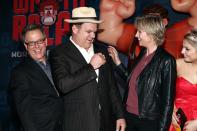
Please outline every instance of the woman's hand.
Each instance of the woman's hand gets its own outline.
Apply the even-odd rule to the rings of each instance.
[[[186,122],[184,126],[184,131],[197,131],[197,119],[193,120],[191,120]]]
[[[172,124],[174,127],[175,128],[180,128],[179,124],[178,123],[179,119],[178,119],[176,114],[177,110],[176,106],[174,106],[172,118]]]
[[[108,50],[109,54],[111,57],[113,61],[116,65],[120,65],[121,63],[120,59],[119,58],[117,50],[113,47],[112,46],[108,46]]]

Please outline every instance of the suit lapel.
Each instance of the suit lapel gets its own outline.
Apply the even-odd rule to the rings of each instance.
[[[86,60],[85,59],[81,53],[70,40],[68,44],[67,42],[68,45],[67,45],[69,49],[70,52],[72,52],[68,54],[71,54],[74,61],[78,61],[82,66],[87,64]],[[105,76],[104,71],[104,65],[99,68],[99,73],[98,82],[99,84],[101,80],[102,81],[103,78],[104,80],[104,74]],[[96,44],[93,45],[94,51],[94,53],[101,53],[104,51]]]
[[[71,54],[73,59],[75,60],[73,61],[78,61],[79,62],[83,65],[87,64],[86,60],[85,59],[81,53],[74,44],[73,44],[70,40],[68,44],[67,42],[69,50],[71,53],[68,54]]]
[[[40,75],[37,77],[42,77],[45,81],[49,81],[50,82],[52,86],[54,86],[53,83],[52,84],[48,77],[42,69],[33,59],[29,58],[27,58],[27,61],[29,62],[27,62],[32,71]]]
[[[37,76],[43,78],[43,81],[40,82],[44,82],[44,81],[48,83],[50,83],[51,86],[46,88],[53,88],[54,91],[52,92],[54,93],[58,96],[59,96],[59,92],[57,90],[55,86],[50,80],[43,70],[38,64],[39,63],[36,63],[33,59],[29,58],[27,58],[27,61],[28,65],[30,68],[29,69],[34,73],[39,75]]]

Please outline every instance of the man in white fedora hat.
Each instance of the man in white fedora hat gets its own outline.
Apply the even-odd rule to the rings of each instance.
[[[68,42],[57,47],[51,52],[51,65],[55,83],[59,90],[63,94],[64,102],[64,120],[63,125],[64,131],[124,131],[126,126],[125,120],[123,116],[123,110],[121,102],[120,94],[116,85],[112,69],[111,60],[109,54],[108,56],[107,48],[98,42],[94,41],[96,36],[97,29],[97,25],[103,21],[97,19],[96,13],[93,8],[89,7],[79,7],[72,10],[72,19],[66,19],[65,21],[72,24],[72,34]]]

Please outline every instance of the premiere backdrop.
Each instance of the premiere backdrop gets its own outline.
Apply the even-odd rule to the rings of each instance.
[[[69,33],[69,24],[64,22],[63,20],[70,17],[72,9],[79,6],[89,6],[94,7],[99,15],[99,0],[0,0],[0,131],[18,131],[18,123],[17,117],[14,111],[9,95],[9,83],[10,73],[13,67],[17,65],[26,55],[23,45],[20,41],[20,34],[25,25],[29,23],[37,23],[42,24],[46,32],[49,44],[49,49],[54,47],[58,45],[67,40]],[[127,21],[132,23],[134,18],[142,13],[143,8],[148,5],[155,3],[159,3],[169,10],[170,25],[183,19],[188,17],[188,14],[178,13],[172,10],[169,0],[136,0],[136,10],[135,15],[128,19]],[[42,7],[53,4],[53,10],[49,9],[47,10]],[[128,57],[123,57],[124,62],[127,63],[126,58]]]

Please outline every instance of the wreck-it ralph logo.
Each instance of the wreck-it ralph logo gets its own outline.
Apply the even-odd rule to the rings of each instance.
[[[70,18],[70,14],[69,10],[73,10],[69,8],[72,3],[73,8],[75,8],[79,6],[85,6],[85,0],[64,0],[60,1],[52,0],[14,0],[13,4],[13,10],[14,14],[13,19],[13,27],[12,36],[13,40],[18,41],[20,41],[20,38],[22,30],[27,24],[35,23],[44,25],[43,26],[48,40],[48,45],[57,45],[62,43],[62,37],[66,34],[64,33],[68,33],[70,28],[68,23],[64,22],[64,19],[66,19]],[[50,27],[55,24],[54,34],[55,34],[52,39],[50,36]],[[59,9],[60,3],[63,7],[63,10],[60,11]]]

